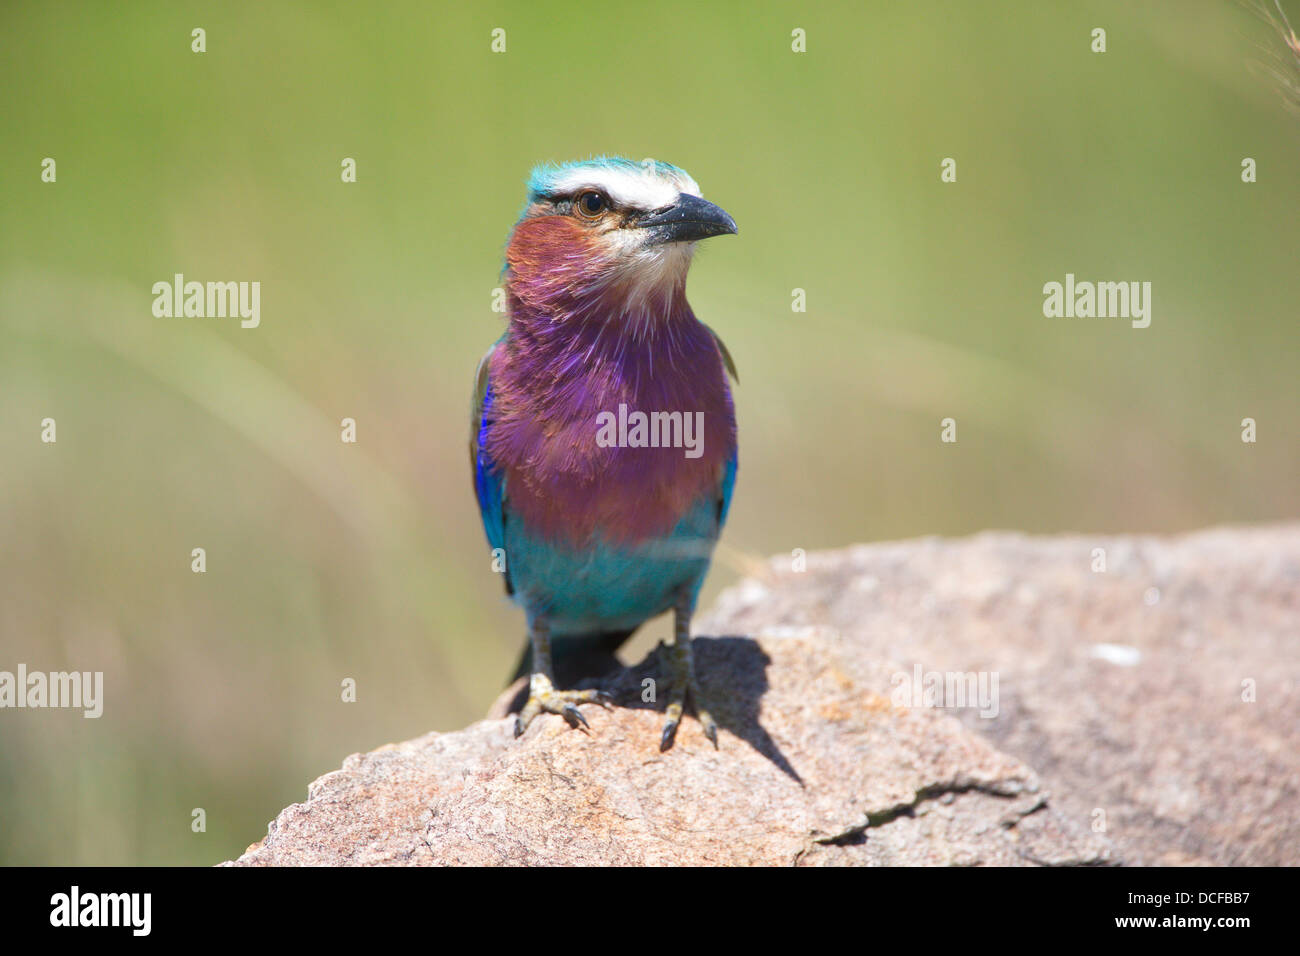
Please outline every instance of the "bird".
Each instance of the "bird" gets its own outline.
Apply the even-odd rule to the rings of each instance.
[[[600,676],[617,662],[613,652],[644,622],[671,609],[675,626],[659,652],[660,675],[669,685],[659,749],[672,748],[689,694],[703,734],[718,748],[717,723],[699,689],[691,646],[691,619],[733,496],[738,463],[736,417],[729,378],[738,381],[734,362],[720,337],[696,317],[684,294],[688,270],[698,241],[739,232],[730,214],[704,198],[696,181],[682,169],[662,161],[602,157],[538,165],[528,178],[526,202],[507,242],[502,278],[507,327],[477,366],[470,426],[470,455],[476,496],[488,543],[504,569],[505,593],[524,611],[528,638],[514,679],[528,675],[528,693],[513,726],[517,738],[543,713],[560,715],[572,728],[590,728],[578,705],[614,703],[604,691],[565,689],[556,672],[571,680]]]

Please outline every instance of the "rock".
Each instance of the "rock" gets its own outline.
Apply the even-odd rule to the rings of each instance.
[[[349,758],[341,769],[312,783],[306,803],[287,808],[239,864],[574,864],[1013,863],[1106,860],[1109,848],[1082,828],[1057,818],[1044,830],[1035,818],[1055,816],[1033,772],[938,711],[894,706],[887,695],[892,667],[864,657],[835,632],[804,628],[760,636],[700,639],[695,646],[705,691],[715,700],[721,747],[716,751],[689,718],[669,753],[657,749],[663,715],[640,701],[641,680],[655,675],[654,656],[602,685],[633,705],[608,710],[585,706],[591,732],[571,731],[561,719],[541,719],[515,742],[510,719],[489,719],[456,733],[437,733]],[[1020,833],[1027,820],[1035,822],[1032,836]]]
[[[985,720],[969,709],[957,712],[966,726],[1036,769],[1062,817],[1078,825],[1102,820],[1120,862],[1142,865],[1296,865],[1300,855],[1300,524],[1254,528],[1222,528],[1176,537],[1032,537],[990,532],[964,541],[921,540],[808,555],[806,573],[791,573],[789,560],[772,562],[764,580],[726,591],[700,628],[724,632],[763,626],[816,626],[837,632],[863,658],[901,661],[905,670],[987,672],[999,675],[1000,707],[996,717]],[[1104,571],[1093,571],[1098,549],[1104,549]]]
[[[289,806],[234,865],[402,864],[1081,865],[1109,863],[1296,862],[1300,820],[1297,624],[1300,620],[1300,527],[1225,529],[1179,538],[1038,538],[992,533],[961,541],[922,540],[809,555],[806,574],[774,560],[768,574],[728,590],[698,627],[695,657],[722,733],[716,752],[688,716],[671,751],[657,750],[662,714],[641,700],[642,682],[656,675],[655,655],[598,683],[622,701],[618,708],[583,707],[591,731],[572,731],[558,717],[542,717],[516,742],[510,718],[494,717],[453,733],[436,733],[353,757],[310,786],[306,803]],[[904,699],[918,666],[926,672],[985,672],[997,713],[932,708]],[[1091,571],[1097,547],[1106,548],[1106,572]],[[1246,679],[1255,680],[1255,702],[1241,700]]]

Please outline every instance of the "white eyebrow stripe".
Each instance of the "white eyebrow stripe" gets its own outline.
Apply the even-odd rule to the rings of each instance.
[[[616,204],[648,211],[661,208],[675,202],[681,193],[700,196],[699,186],[688,176],[664,176],[641,170],[634,171],[611,168],[578,168],[554,180],[550,188],[556,194],[567,195],[587,188],[598,189],[610,197]]]

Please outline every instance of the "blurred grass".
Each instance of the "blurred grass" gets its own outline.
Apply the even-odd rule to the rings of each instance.
[[[0,668],[104,670],[107,702],[98,722],[70,712],[0,712],[0,863],[211,863],[239,853],[278,811],[348,753],[478,718],[514,662],[523,628],[490,571],[467,472],[465,430],[471,371],[502,321],[488,306],[530,165],[608,151],[683,165],[740,224],[741,236],[701,247],[689,286],[695,310],[723,335],[740,364],[741,474],[723,562],[709,580],[705,602],[755,556],[869,540],[1010,526],[1031,531],[1157,531],[1297,517],[1297,229],[1300,122],[1255,64],[1281,41],[1240,5],[1174,1],[1146,3],[643,5],[394,5],[6,4],[0,24],[0,650]],[[1040,287],[1064,276],[1153,282],[1154,317],[1146,331],[1116,320],[1045,320]],[[228,319],[154,319],[150,286],[178,271],[195,280],[261,280],[262,326],[253,332]],[[939,418],[958,419],[959,444],[939,444]],[[938,162],[958,158],[958,184],[939,184]],[[358,420],[359,445],[337,440],[343,416]],[[358,159],[358,184],[338,182],[342,157]],[[1241,157],[1258,159],[1259,183],[1239,182]],[[1109,53],[1088,52],[1092,27],[1107,28]],[[1244,416],[1259,421],[1258,445],[1238,441]],[[58,444],[37,440],[44,416],[58,419]],[[57,185],[39,182],[42,157],[58,160]],[[792,27],[807,29],[808,54],[790,53]],[[191,548],[207,548],[207,574],[190,573]],[[207,54],[189,52],[192,27],[207,29]],[[509,52],[490,54],[489,33],[505,27]],[[339,702],[344,677],[357,679],[358,702]],[[790,313],[794,287],[807,290],[808,313]],[[207,810],[207,833],[190,832],[192,808]],[[664,633],[662,621],[637,640],[635,655]]]

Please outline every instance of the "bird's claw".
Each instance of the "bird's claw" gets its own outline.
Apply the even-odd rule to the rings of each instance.
[[[583,727],[589,728],[589,723],[573,703],[566,703],[562,710],[562,714],[571,727],[577,728],[580,722]]]
[[[680,709],[676,715],[670,713],[666,720],[661,737],[660,746],[661,752],[667,751],[674,743],[677,730],[680,724]],[[697,704],[697,716],[700,722],[704,734],[717,750],[719,748],[716,723],[709,711],[700,709]]]
[[[704,704],[689,658],[684,655],[673,653],[669,657],[671,673],[672,689],[660,742],[660,749],[662,753],[672,747],[680,724],[688,691],[695,706],[696,715],[705,736],[718,749],[717,723]]]
[[[660,743],[660,751],[663,752],[668,750],[673,744],[680,719],[671,717],[666,720],[663,730]]]
[[[701,722],[703,726],[702,728],[705,735],[711,742],[715,748],[715,750],[719,749],[717,729],[716,723],[710,714],[706,711],[703,715]]]
[[[610,706],[614,700],[608,693],[598,690],[555,690],[546,676],[542,674],[533,674],[531,680],[529,698],[515,720],[514,737],[520,737],[540,713],[552,713],[563,717],[571,728],[589,728],[590,724],[576,705],[583,703],[597,703],[604,707]]]

